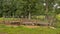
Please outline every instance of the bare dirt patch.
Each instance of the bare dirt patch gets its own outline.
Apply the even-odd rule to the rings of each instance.
[[[40,26],[25,26],[23,27],[32,28],[38,28]]]

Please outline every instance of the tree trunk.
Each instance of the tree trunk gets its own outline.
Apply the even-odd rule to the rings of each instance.
[[[53,19],[54,21],[53,17],[48,14],[49,10],[49,1],[48,3],[49,0],[44,1],[46,2],[46,10],[45,15],[46,13],[45,17],[51,27],[53,24]]]
[[[48,4],[48,0],[44,1],[46,2],[46,8],[45,15],[46,13],[45,18],[47,21],[49,19],[48,12],[49,11]]]
[[[31,15],[29,11],[28,19],[30,20],[31,19]]]
[[[45,16],[47,21],[48,17],[48,0],[44,1],[46,2],[46,9],[45,13],[46,15]]]

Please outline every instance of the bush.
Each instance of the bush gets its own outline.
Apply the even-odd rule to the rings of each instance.
[[[60,14],[58,14],[57,16],[56,14],[56,19],[59,20],[60,20]]]
[[[33,19],[40,19],[42,20],[46,17],[42,15],[41,15],[39,16],[32,16]]]

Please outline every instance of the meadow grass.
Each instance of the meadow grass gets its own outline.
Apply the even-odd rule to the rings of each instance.
[[[8,27],[4,25],[0,25],[0,33],[4,33],[11,34],[60,34],[60,28],[53,29],[45,27],[32,28],[28,28],[23,26],[13,27],[14,26]]]

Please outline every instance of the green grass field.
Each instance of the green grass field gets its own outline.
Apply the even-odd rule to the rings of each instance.
[[[0,34],[60,34],[60,28],[53,29],[45,27],[41,27],[41,26],[37,28],[28,28],[23,26],[13,27],[11,25],[11,27],[3,25],[0,25]]]

